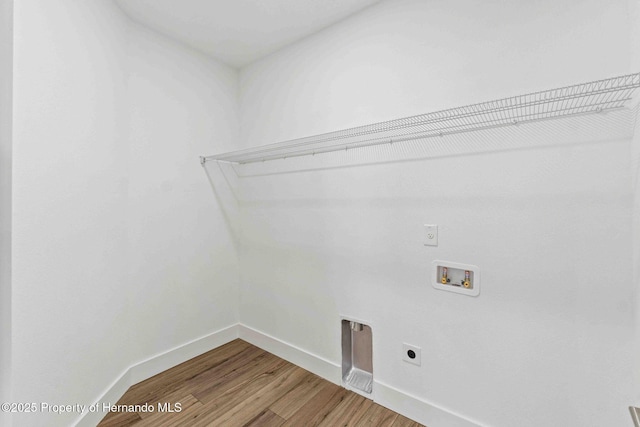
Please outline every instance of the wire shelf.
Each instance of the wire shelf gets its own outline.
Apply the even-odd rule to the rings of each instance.
[[[241,164],[319,154],[330,152],[439,136],[530,122],[584,114],[601,113],[608,110],[624,108],[640,85],[640,73],[636,73],[617,77],[501,99],[419,115],[336,131],[243,150],[201,157],[201,164],[211,160]]]

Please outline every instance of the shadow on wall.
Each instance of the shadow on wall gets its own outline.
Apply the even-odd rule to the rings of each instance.
[[[232,174],[225,173],[222,165],[215,162],[202,163],[203,169],[206,175],[215,198],[222,212],[226,226],[232,231],[231,236],[232,242],[237,254],[238,246],[237,238],[239,230],[239,226],[238,197],[235,190],[237,177]]]

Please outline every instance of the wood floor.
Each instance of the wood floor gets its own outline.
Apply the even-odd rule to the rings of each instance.
[[[420,425],[357,394],[346,390],[286,361],[241,340],[237,340],[199,356],[131,387],[116,405],[151,405],[154,409],[153,413],[139,406],[139,412],[120,411],[108,413],[101,422],[99,427],[126,426],[146,426],[163,427],[186,426],[190,427],[207,426],[329,426],[385,426],[400,427]],[[165,412],[168,407],[176,412]]]

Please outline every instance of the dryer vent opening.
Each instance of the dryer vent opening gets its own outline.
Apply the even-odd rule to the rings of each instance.
[[[372,391],[373,377],[372,354],[372,330],[370,326],[360,322],[343,319],[341,323],[342,335],[342,381],[344,387],[370,398]]]

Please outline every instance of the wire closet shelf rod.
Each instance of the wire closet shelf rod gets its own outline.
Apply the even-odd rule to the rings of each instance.
[[[211,160],[241,164],[310,155],[424,138],[436,137],[456,133],[470,131],[584,114],[597,113],[625,107],[640,85],[640,72],[617,77],[495,100],[367,125],[252,148],[209,156],[201,157],[201,164]]]

